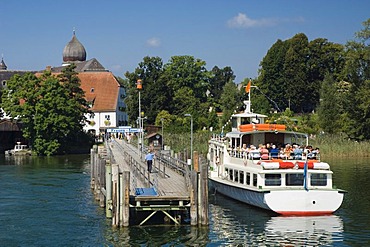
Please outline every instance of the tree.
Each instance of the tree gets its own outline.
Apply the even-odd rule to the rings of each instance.
[[[23,128],[22,130],[24,138],[29,139],[31,147],[36,136],[35,129],[34,117],[36,113],[36,105],[39,98],[40,91],[39,90],[41,86],[40,81],[41,80],[31,73],[25,73],[23,76],[16,74],[10,78],[7,82],[7,87],[4,91],[2,97],[2,107],[4,111],[9,117],[15,121],[19,121],[23,123]]]
[[[175,92],[181,88],[186,87],[194,91],[194,96],[201,102],[207,102],[207,96],[206,94],[209,87],[209,80],[211,76],[209,72],[206,69],[206,63],[200,59],[196,59],[191,56],[173,56],[170,60],[164,67],[164,72],[163,76],[169,88],[173,92],[171,96],[173,96]]]
[[[260,64],[261,68],[260,71],[260,75],[257,83],[259,88],[270,100],[271,108],[275,108],[277,110],[281,109],[283,110],[288,107],[289,100],[286,96],[286,90],[287,86],[284,73],[284,65],[286,57],[286,53],[288,49],[288,42],[284,41],[278,40],[268,51],[266,55],[263,59]]]
[[[139,64],[133,73],[126,72],[125,75],[128,80],[126,87],[128,97],[125,100],[126,105],[128,106],[128,110],[127,110],[129,118],[132,122],[136,121],[138,117],[138,104],[139,94],[136,85],[138,79],[141,79],[143,88],[140,92],[141,110],[147,118],[147,123],[154,123],[157,114],[162,110],[169,110],[170,106],[168,101],[170,93],[165,81],[161,78],[163,73],[163,63],[161,58],[157,57],[150,57],[146,56]]]
[[[68,151],[68,147],[72,146],[83,132],[83,128],[85,119],[84,114],[88,113],[87,104],[84,98],[84,93],[79,88],[79,81],[77,76],[73,71],[73,66],[65,68],[60,76],[53,76],[50,71],[46,71],[38,77],[30,73],[21,76],[17,75],[12,77],[7,84],[8,87],[3,96],[3,103],[4,111],[14,119],[23,123],[23,133],[25,138],[29,139],[32,149],[39,155],[51,155]]]
[[[346,47],[346,62],[344,72],[346,79],[351,85],[347,87],[349,91],[347,99],[348,104],[345,105],[345,110],[348,115],[348,119],[353,123],[347,126],[346,132],[352,139],[361,140],[369,140],[370,138],[369,132],[370,128],[369,117],[369,103],[368,99],[370,75],[370,47],[367,43],[369,39],[370,18],[367,21],[363,22],[364,28],[363,30],[356,33],[356,37],[360,40],[358,42],[352,41],[347,42]]]
[[[340,114],[338,102],[337,97],[337,88],[334,81],[332,74],[327,74],[322,84],[320,92],[320,104],[318,108],[319,122],[320,127],[325,133],[332,134],[338,133],[339,128],[340,124]]]
[[[228,82],[233,82],[235,78],[234,72],[232,71],[231,67],[225,67],[221,69],[216,66],[214,66],[211,71],[212,75],[210,79],[210,86],[209,90],[213,105],[214,105],[219,112],[220,108],[220,103],[219,103],[222,92],[224,85]]]
[[[319,38],[310,42],[309,45],[307,68],[308,68],[307,81],[310,86],[311,96],[307,100],[307,105],[311,105],[314,110],[319,103],[321,84],[325,76],[328,72],[333,77],[333,81],[338,81],[339,78],[344,65],[344,46],[339,44],[332,43],[327,41],[327,39]]]
[[[312,94],[312,85],[308,83],[307,78],[307,66],[306,68],[308,53],[308,40],[307,36],[302,33],[296,35],[289,40],[289,47],[286,54],[284,65],[284,77],[286,81],[286,87],[285,91],[286,97],[289,102],[289,108],[295,112],[308,112],[312,110],[312,106],[308,104]]]
[[[225,125],[230,123],[229,121],[231,117],[231,115],[235,113],[239,108],[241,103],[241,100],[240,93],[236,85],[232,82],[227,82],[229,83],[226,83],[223,89],[223,92],[220,99],[223,116],[222,117],[222,124]],[[229,129],[231,125],[228,125]]]

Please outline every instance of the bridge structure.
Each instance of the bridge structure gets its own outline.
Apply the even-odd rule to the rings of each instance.
[[[171,152],[160,150],[156,151],[152,171],[149,172],[144,158],[146,153],[123,140],[113,138],[105,142],[103,146],[94,146],[91,152],[91,187],[101,207],[105,207],[106,217],[112,218],[112,226],[121,226],[155,224],[173,224],[208,225],[208,165],[201,160],[196,152],[194,152],[194,169],[190,171],[190,166],[185,162],[171,156]]]

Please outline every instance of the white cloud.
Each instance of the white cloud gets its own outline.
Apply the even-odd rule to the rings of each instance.
[[[238,15],[229,20],[228,21],[227,23],[230,28],[249,28],[254,27],[269,26],[273,26],[277,24],[277,20],[269,19],[253,19],[249,18],[246,14],[240,13]]]
[[[147,43],[148,46],[153,47],[158,47],[162,44],[161,43],[160,39],[159,39],[155,37],[148,39],[146,43]]]

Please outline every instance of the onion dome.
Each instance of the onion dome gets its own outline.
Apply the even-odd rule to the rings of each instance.
[[[84,47],[79,41],[76,37],[75,32],[73,32],[73,36],[71,40],[65,47],[63,51],[63,61],[64,63],[79,62],[86,61],[86,51]]]
[[[0,70],[7,70],[7,67],[3,59],[3,57],[0,63]]]

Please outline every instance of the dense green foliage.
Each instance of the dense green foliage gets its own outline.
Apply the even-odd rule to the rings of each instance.
[[[219,68],[215,65],[209,72],[206,68],[206,62],[191,56],[174,56],[165,64],[160,57],[145,57],[134,71],[125,73],[126,79],[120,80],[128,92],[125,100],[131,126],[137,126],[139,113],[139,94],[140,96],[141,116],[145,117],[145,124],[163,125],[167,133],[189,133],[191,119],[184,114],[191,114],[194,122],[194,132],[211,134],[223,130],[227,132],[230,128],[230,118],[233,113],[243,110],[243,100],[248,99],[243,87],[251,80],[253,86],[251,96],[253,111],[271,116],[270,121],[282,121],[291,125],[291,129],[298,128],[312,135],[336,135],[346,139],[359,141],[370,140],[370,67],[370,48],[369,44],[370,32],[370,19],[363,23],[364,29],[356,33],[356,40],[349,41],[344,45],[331,42],[324,38],[318,38],[310,42],[305,34],[299,33],[286,40],[277,40],[267,52],[260,64],[259,77],[252,79],[246,78],[238,84],[234,81],[235,77],[231,67]],[[86,104],[79,86],[79,81],[70,66],[57,78],[47,73],[38,78],[29,73],[22,76],[14,76],[8,83],[8,90],[2,93],[2,108],[13,117],[19,116],[24,125],[24,134],[31,142],[39,154],[51,154],[66,149],[72,137],[71,132],[79,133],[84,120],[83,113],[87,112]],[[137,87],[137,80],[141,78],[143,88],[139,91]],[[216,114],[222,112],[221,117]]]
[[[345,45],[337,44],[322,38],[309,41],[305,34],[300,33],[285,41],[279,40],[271,47],[261,62],[258,78],[253,79],[252,98],[252,110],[258,112],[270,115],[272,120],[283,119],[287,122],[294,116],[302,130],[314,135],[321,133],[332,134],[337,134],[358,140],[370,140],[370,117],[369,78],[370,73],[369,32],[370,20],[364,22],[364,29],[356,34],[358,41],[350,41]],[[126,87],[130,96],[126,99],[131,124],[135,124],[138,114],[138,91],[136,87],[136,79],[142,79],[144,88],[140,91],[142,111],[147,118],[147,124],[155,124],[160,125],[165,118],[164,125],[168,131],[179,132],[188,131],[188,121],[183,115],[189,113],[194,117],[194,131],[209,129],[218,132],[222,130],[226,131],[230,129],[230,117],[233,113],[243,110],[242,101],[248,98],[243,89],[250,79],[246,78],[238,86],[234,81],[235,77],[230,67],[221,69],[216,66],[210,71],[206,70],[204,61],[190,56],[175,56],[165,65],[159,57],[146,57],[133,72],[124,74],[128,78]],[[222,112],[222,117],[217,117],[216,112]]]
[[[212,71],[207,71],[205,67],[206,63],[191,56],[173,56],[168,63],[164,64],[160,58],[156,57],[146,57],[132,73],[126,72],[125,76],[128,79],[125,86],[128,92],[128,96],[125,101],[128,107],[128,113],[132,126],[137,123],[138,116],[139,92],[136,85],[138,79],[142,80],[143,88],[140,92],[141,109],[143,116],[147,117],[146,124],[158,124],[162,121],[159,119],[165,119],[165,126],[175,132],[183,132],[188,130],[188,123],[190,120],[183,115],[191,114],[194,120],[194,129],[210,128],[217,129],[219,124],[216,114],[216,109],[220,109],[222,105],[221,100],[224,85],[228,82],[232,82],[235,77],[230,67],[226,67],[222,70],[215,66]]]
[[[49,71],[45,71],[42,75],[38,77],[34,74],[28,73],[22,76],[16,75],[11,78],[7,83],[7,89],[4,91],[2,99],[2,107],[7,114],[15,120],[23,122],[23,136],[29,140],[34,152],[39,155],[52,155],[58,153],[68,152],[70,147],[78,140],[82,138],[83,128],[85,121],[85,114],[88,113],[88,105],[84,98],[84,93],[80,87],[80,83],[76,73],[74,71],[74,65],[66,67],[59,76],[52,75]]]

